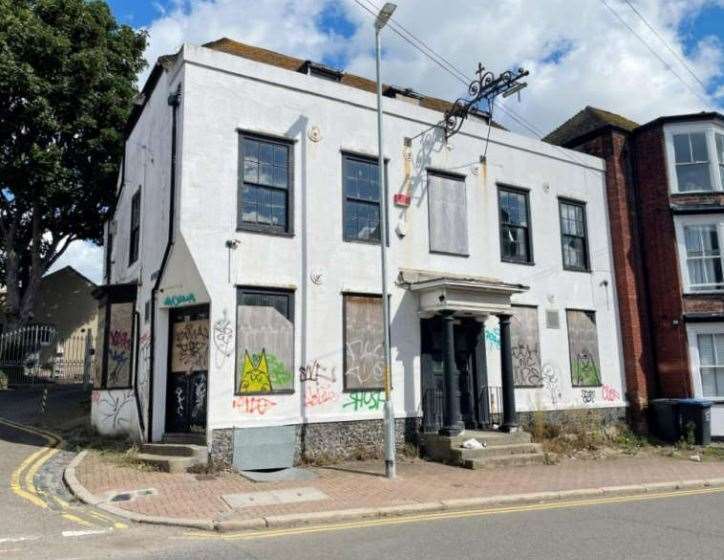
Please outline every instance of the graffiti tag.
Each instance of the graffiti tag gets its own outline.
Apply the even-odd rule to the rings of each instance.
[[[265,397],[242,396],[240,397],[235,397],[232,404],[234,409],[240,409],[242,413],[264,415],[270,410],[278,404],[274,401]]]
[[[585,389],[581,391],[581,393],[582,399],[585,404],[593,404],[595,401],[595,391],[591,389]]]
[[[196,302],[195,296],[192,292],[187,294],[177,295],[171,295],[167,296],[164,300],[164,306],[171,307],[176,307],[182,305],[197,303]]]
[[[384,393],[380,391],[374,392],[363,391],[361,392],[348,393],[347,399],[343,404],[344,409],[350,408],[355,412],[362,410],[363,411],[377,411],[381,409],[384,403]]]
[[[305,382],[309,381],[314,382],[318,382],[322,380],[328,381],[332,383],[336,383],[336,374],[334,366],[330,369],[322,365],[319,361],[315,360],[310,365],[299,367],[300,381]]]
[[[602,396],[603,400],[608,401],[618,401],[620,398],[620,393],[615,389],[609,385],[604,384],[602,387]]]
[[[485,341],[488,348],[493,349],[500,349],[501,345],[500,336],[500,331],[498,326],[494,328],[485,328]]]
[[[339,396],[330,385],[325,384],[317,387],[305,387],[305,405],[311,407],[320,406],[324,404],[337,401]]]
[[[230,321],[227,316],[227,310],[223,309],[223,317],[215,322],[213,328],[213,341],[215,349],[215,361],[217,367],[221,367],[233,352],[233,329]]]

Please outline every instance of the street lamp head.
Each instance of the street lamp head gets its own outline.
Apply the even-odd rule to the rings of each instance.
[[[378,32],[385,26],[391,17],[397,6],[395,3],[387,2],[382,8],[379,13],[375,21],[375,28]]]

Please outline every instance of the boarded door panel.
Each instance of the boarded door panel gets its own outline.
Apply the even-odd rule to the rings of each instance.
[[[429,219],[430,251],[461,255],[468,255],[467,209],[465,184],[463,180],[441,175],[429,174],[428,181]]]
[[[511,322],[511,338],[513,370],[515,387],[542,387],[541,365],[538,324],[538,312],[536,307],[512,306],[513,315]]]
[[[171,369],[173,373],[180,372],[206,371],[208,367],[209,324],[208,319],[198,319],[173,324],[173,342],[171,360]]]
[[[567,310],[567,319],[570,355],[571,373],[571,379],[573,387],[597,386],[601,384],[600,367],[595,316],[595,312],[576,310]]]

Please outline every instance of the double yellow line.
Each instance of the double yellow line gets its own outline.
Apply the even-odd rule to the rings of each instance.
[[[433,512],[406,516],[371,519],[312,526],[261,530],[252,530],[225,534],[197,531],[189,531],[179,538],[187,540],[251,540],[339,531],[449,519],[492,516],[496,515],[594,506],[627,503],[724,492],[724,486],[700,489],[672,491],[624,496],[616,496],[545,503],[530,504],[445,512]]]
[[[62,437],[47,431],[18,424],[0,417],[0,424],[27,433],[40,437],[46,441],[46,445],[23,460],[11,475],[11,489],[15,494],[41,508],[49,508],[48,503],[34,485],[34,477],[42,466],[59,451],[59,447],[63,442]]]
[[[45,494],[37,489],[34,482],[35,478],[41,467],[49,461],[59,450],[64,440],[60,435],[44,430],[19,424],[1,417],[0,424],[10,428],[41,437],[46,441],[46,445],[23,460],[11,475],[10,485],[13,492],[20,497],[43,509],[49,509],[49,502]],[[90,520],[69,512],[71,505],[57,496],[51,494],[52,498],[61,509],[61,514],[63,518],[86,527],[94,527],[100,524],[109,525],[118,529],[128,528],[125,524],[116,522],[111,518],[100,513],[90,510],[86,512]]]

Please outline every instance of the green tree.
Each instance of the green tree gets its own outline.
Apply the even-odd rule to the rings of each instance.
[[[101,240],[103,222],[114,203],[119,165],[122,157],[125,124],[136,95],[136,76],[146,65],[143,55],[146,45],[146,34],[116,22],[105,2],[100,0],[0,0],[0,281],[5,287],[5,312],[15,323],[24,323],[30,319],[40,279],[74,240]]]

